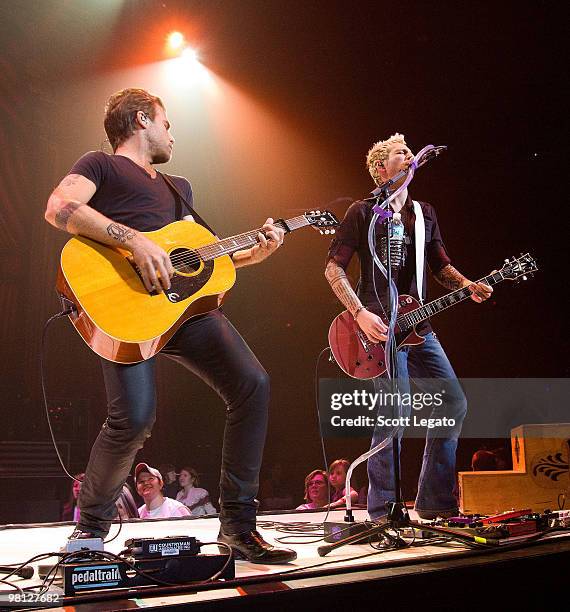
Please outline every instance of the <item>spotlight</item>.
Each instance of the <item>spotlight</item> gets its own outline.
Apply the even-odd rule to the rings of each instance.
[[[181,32],[175,31],[168,34],[167,39],[167,46],[171,52],[175,52],[181,50],[185,44],[185,40],[184,36]]]

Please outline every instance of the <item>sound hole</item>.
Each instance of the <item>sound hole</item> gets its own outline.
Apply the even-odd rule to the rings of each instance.
[[[170,252],[170,258],[174,268],[180,274],[194,274],[201,268],[202,262],[200,258],[196,252],[190,249],[184,248],[177,248]]]

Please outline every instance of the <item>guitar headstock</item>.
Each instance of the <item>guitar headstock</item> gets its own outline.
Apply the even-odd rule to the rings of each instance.
[[[333,212],[316,210],[304,213],[304,216],[309,224],[323,235],[328,234],[335,234],[335,227],[339,225],[339,221]]]
[[[539,269],[535,259],[528,253],[522,254],[517,258],[513,256],[510,260],[506,259],[504,264],[500,271],[504,279],[515,280],[522,277],[522,280],[528,280],[526,279]]]

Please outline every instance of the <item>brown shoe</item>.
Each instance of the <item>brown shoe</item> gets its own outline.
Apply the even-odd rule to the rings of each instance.
[[[291,549],[285,548],[278,548],[266,542],[256,529],[238,534],[230,535],[224,534],[221,530],[218,536],[218,541],[227,544],[232,548],[235,559],[244,559],[253,563],[266,564],[284,564],[297,559],[297,553]],[[221,553],[226,554],[228,550],[223,547],[219,547]]]

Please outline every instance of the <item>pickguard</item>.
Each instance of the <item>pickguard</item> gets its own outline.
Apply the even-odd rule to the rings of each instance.
[[[171,288],[164,292],[168,300],[173,303],[178,303],[197,293],[209,280],[213,274],[214,266],[214,261],[211,260],[203,262],[203,267],[198,274],[190,276],[175,273],[171,280]]]

